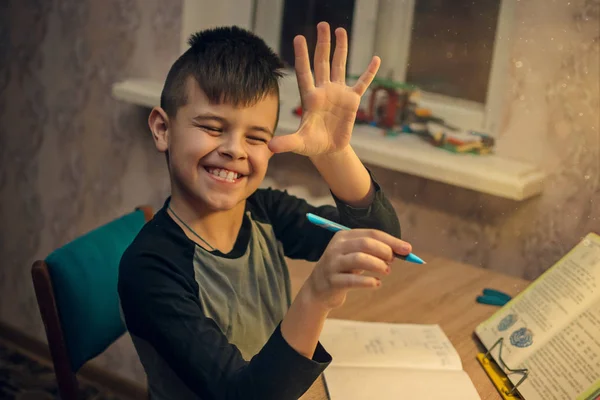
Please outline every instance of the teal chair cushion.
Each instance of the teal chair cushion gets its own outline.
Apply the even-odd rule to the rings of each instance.
[[[67,349],[73,370],[77,371],[86,362],[101,353],[112,343],[124,333],[126,329],[121,319],[117,287],[119,263],[122,255],[145,223],[144,212],[137,210],[98,228],[76,239],[51,253],[45,260],[48,265]]]

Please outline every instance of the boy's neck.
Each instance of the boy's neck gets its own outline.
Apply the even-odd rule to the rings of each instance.
[[[225,211],[216,211],[207,210],[199,204],[194,204],[181,196],[174,194],[171,197],[169,205],[171,209],[168,212],[172,218],[182,229],[188,238],[207,250],[212,250],[200,239],[194,233],[194,232],[202,238],[211,247],[225,253],[229,253],[233,248],[237,239],[243,220],[245,208],[245,201],[238,204],[235,208]]]

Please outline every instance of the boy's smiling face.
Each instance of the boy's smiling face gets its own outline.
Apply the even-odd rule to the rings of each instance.
[[[227,211],[244,204],[246,199],[257,190],[265,175],[272,152],[268,149],[268,143],[273,136],[278,112],[278,98],[276,94],[270,94],[249,106],[226,104],[211,104],[206,96],[195,80],[189,79],[187,83],[187,104],[179,108],[175,117],[168,119],[164,135],[154,135],[158,151],[168,151],[170,173],[174,191],[205,207],[207,211]]]

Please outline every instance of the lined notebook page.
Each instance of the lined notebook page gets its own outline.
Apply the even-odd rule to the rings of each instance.
[[[325,370],[325,382],[331,400],[363,400],[367,399],[388,400],[414,399],[419,400],[481,400],[468,375],[463,371],[422,370],[379,368],[337,367],[332,365]]]
[[[332,366],[388,367],[400,367],[412,369],[429,369],[462,370],[461,360],[451,343],[441,328],[437,325],[396,324],[352,321],[332,319],[327,319],[319,340],[324,347],[333,357]]]

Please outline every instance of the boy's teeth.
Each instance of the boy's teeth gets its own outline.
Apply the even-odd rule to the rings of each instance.
[[[232,181],[240,176],[239,174],[234,172],[223,169],[218,168],[214,168],[209,170],[210,173],[221,178],[226,179]]]

